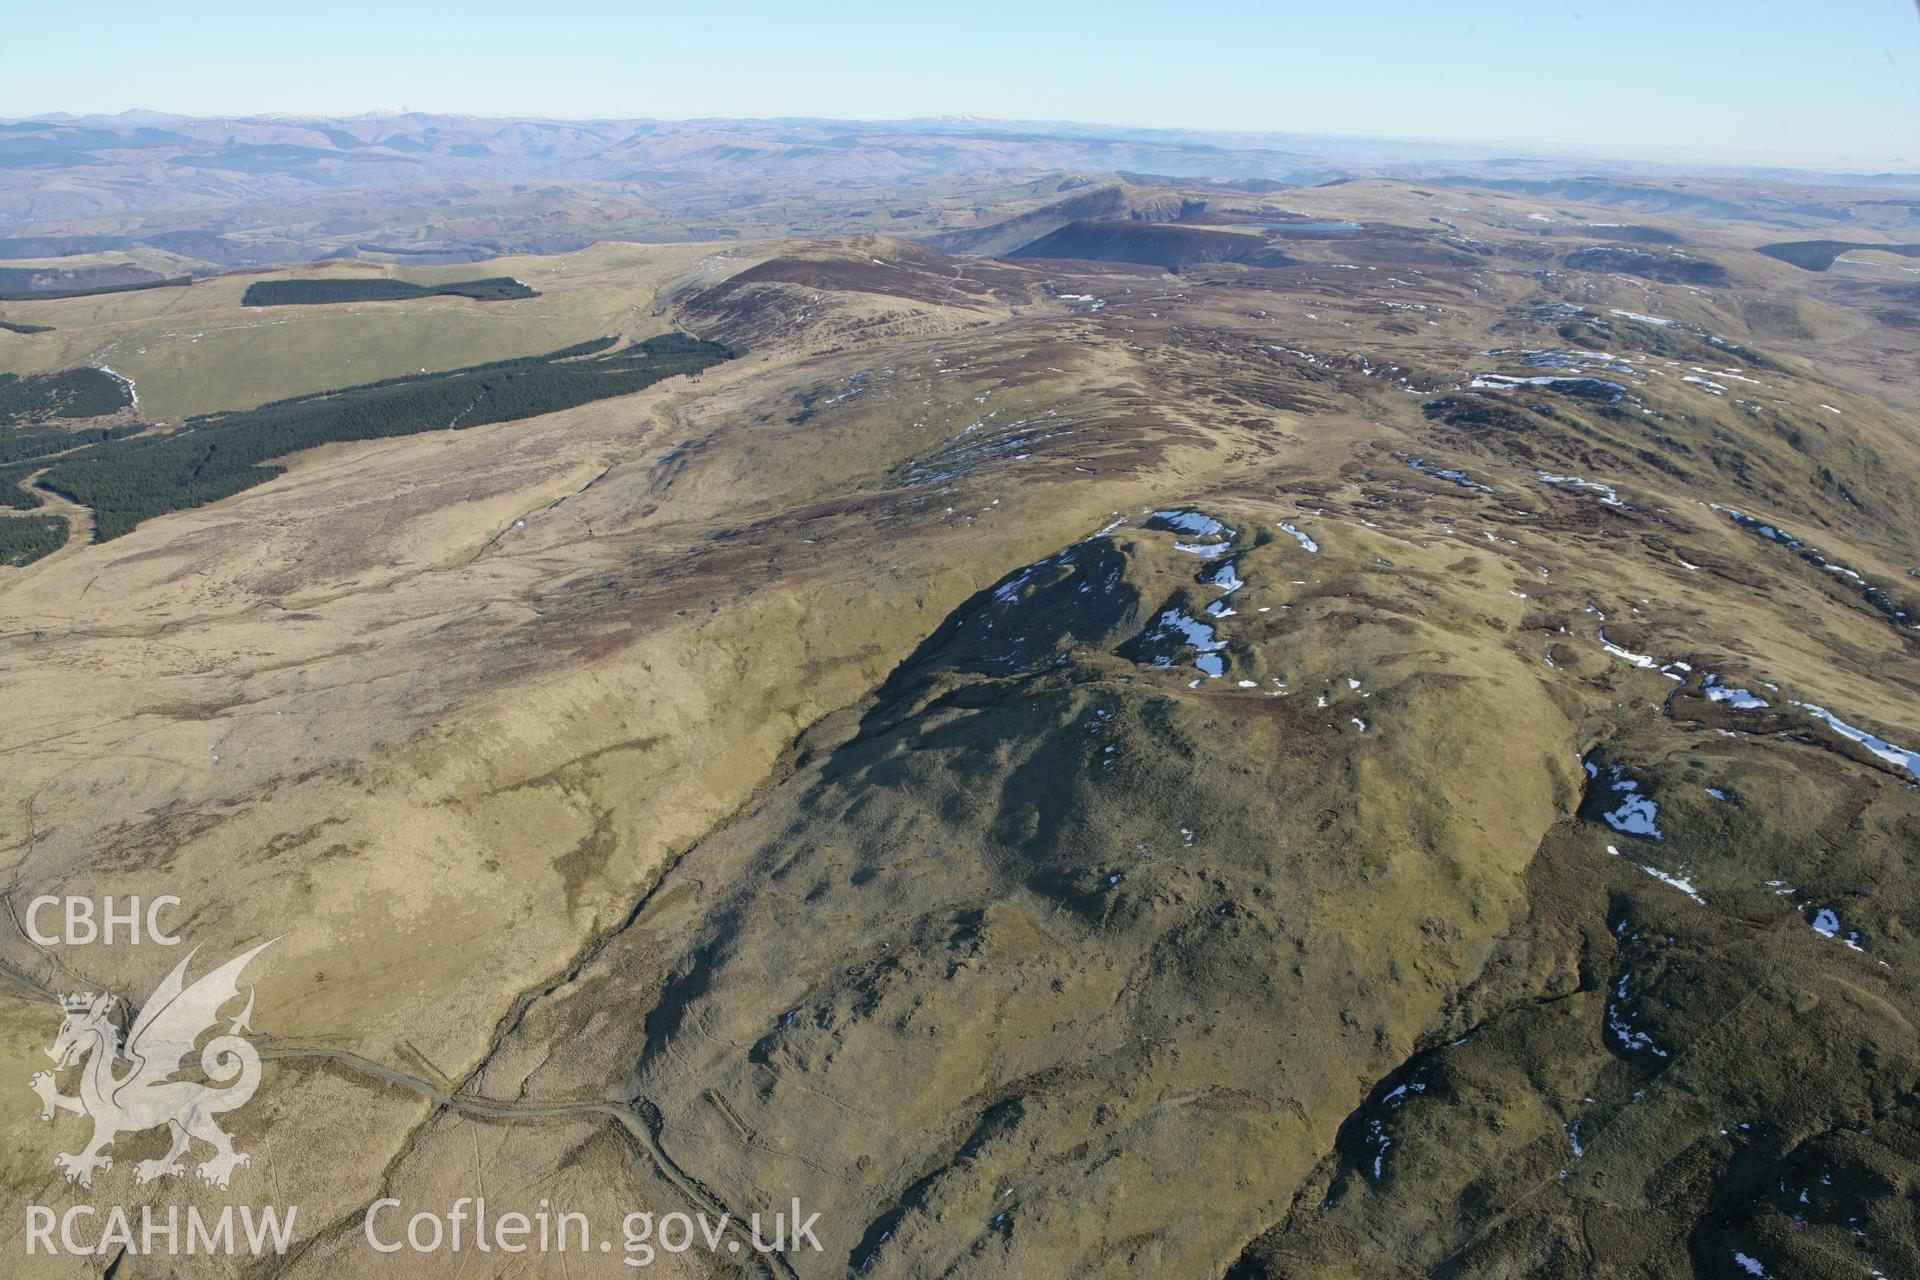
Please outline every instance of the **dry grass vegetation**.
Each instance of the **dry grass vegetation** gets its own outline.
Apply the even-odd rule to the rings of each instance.
[[[373,1274],[359,1216],[374,1198],[556,1200],[599,1213],[807,1203],[827,1247],[781,1275],[1725,1275],[1738,1251],[1780,1276],[1916,1272],[1920,1250],[1902,1190],[1918,1176],[1920,798],[1912,765],[1843,737],[1813,711],[1920,750],[1913,362],[1920,337],[1877,313],[1907,304],[1846,263],[1817,274],[1757,253],[1765,227],[1639,212],[1725,277],[1626,272],[1609,205],[1376,179],[1245,200],[1234,232],[1284,247],[1285,264],[963,258],[886,236],[732,245],[631,246],[402,272],[416,284],[512,275],[541,296],[245,309],[248,276],[35,305],[54,333],[0,336],[0,366],[23,373],[108,363],[154,420],[678,326],[745,352],[692,378],[526,420],[311,449],[256,488],[0,574],[1,851],[11,893],[178,894],[207,956],[286,932],[261,970],[256,1026],[273,1052],[258,1106],[234,1116],[250,1186],[302,1204],[294,1277]],[[42,987],[145,993],[177,958],[161,949],[41,949],[6,931],[0,964]],[[65,1197],[25,1088],[0,1092],[10,1196]],[[9,985],[0,1079],[35,1070],[49,1005]],[[1262,210],[1367,227],[1318,237],[1247,229]],[[409,1258],[409,1275],[477,1275],[472,1257]],[[621,1274],[618,1258],[569,1258],[567,1275]]]

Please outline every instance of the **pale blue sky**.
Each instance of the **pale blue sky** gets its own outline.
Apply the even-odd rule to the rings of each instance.
[[[146,108],[202,115],[295,112],[350,114],[381,108],[556,117],[812,116],[874,119],[954,114],[1179,128],[1237,129],[1554,146],[1593,153],[1851,167],[1920,166],[1920,19],[1913,0],[1515,0],[1178,3],[1174,0],[951,0],[947,3],[578,0],[536,5],[523,0],[316,0],[312,3],[100,0],[82,7],[11,0],[0,17],[10,54],[0,85],[0,116]]]

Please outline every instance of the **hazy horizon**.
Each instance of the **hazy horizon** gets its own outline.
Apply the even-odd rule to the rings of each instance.
[[[347,117],[404,109],[424,114],[553,120],[818,120],[882,122],[952,118],[1047,123],[1092,122],[1119,129],[1391,142],[1642,160],[1847,171],[1920,168],[1920,22],[1907,0],[1845,0],[1822,9],[1713,0],[1683,10],[1632,0],[1589,14],[1576,4],[1485,3],[1445,14],[1405,0],[1332,13],[1320,7],[1224,4],[1195,22],[1171,22],[1163,8],[1133,3],[1028,7],[987,0],[956,23],[858,0],[825,19],[756,0],[729,9],[725,22],[699,14],[646,12],[589,0],[556,24],[530,25],[522,7],[491,0],[457,9],[430,4],[403,10],[352,0],[317,12],[277,15],[270,31],[234,0],[213,0],[184,15],[111,2],[88,47],[91,74],[77,87],[71,62],[30,61],[0,86],[0,115],[16,119],[150,112],[198,118]],[[63,20],[51,10],[14,17],[18,48],[53,47]],[[182,63],[218,65],[219,75],[182,79]],[[378,41],[342,41],[346,31],[377,34]]]
[[[1300,147],[1323,147],[1329,159],[1343,158],[1341,148],[1400,150],[1406,154],[1377,161],[1388,166],[1478,160],[1590,161],[1601,166],[1615,162],[1660,167],[1795,172],[1834,175],[1920,175],[1920,157],[1876,161],[1869,157],[1795,161],[1760,152],[1710,151],[1682,146],[1583,147],[1569,144],[1389,134],[1226,129],[1071,119],[1042,120],[968,115],[865,117],[798,115],[607,116],[565,116],[543,113],[488,114],[407,105],[340,112],[262,111],[202,114],[136,106],[110,112],[58,110],[0,117],[7,122],[153,120],[294,122],[371,120],[408,117],[584,125],[612,123],[690,125],[706,123],[777,124],[860,127],[965,126],[1035,132],[1053,129],[1124,139],[1174,138],[1216,141],[1242,150],[1284,152]]]

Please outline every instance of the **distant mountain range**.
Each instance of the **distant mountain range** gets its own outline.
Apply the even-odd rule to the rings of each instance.
[[[1683,172],[1682,168],[1579,153],[1519,155],[1485,147],[1300,135],[1127,128],[1064,122],[996,121],[956,118],[869,122],[809,119],[656,121],[505,119],[398,111],[332,118],[272,114],[233,118],[198,118],[135,110],[111,116],[56,115],[0,122],[0,173],[82,170],[91,179],[134,163],[209,174],[285,177],[321,187],[477,177],[667,182],[693,180],[722,166],[736,179],[740,163],[811,176],[897,180],[919,174],[968,171],[1127,170],[1195,178],[1268,178],[1304,184],[1363,172],[1466,173]],[[1821,174],[1800,170],[1687,165],[1687,173],[1857,184],[1920,185],[1917,174]]]
[[[1521,156],[1480,147],[1294,135],[1138,129],[1077,123],[940,119],[868,122],[808,119],[668,121],[501,119],[401,111],[332,118],[279,115],[206,119],[132,110],[111,116],[56,115],[0,122],[0,255],[13,261],[139,250],[170,256],[153,269],[262,266],[328,255],[434,255],[448,260],[572,248],[602,238],[701,240],[733,235],[819,235],[861,229],[877,212],[859,193],[887,186],[908,196],[882,215],[895,233],[962,238],[1023,183],[1124,179],[1139,185],[1308,186],[1372,176],[1516,185],[1533,193],[1602,175],[1653,178],[1684,171],[1599,157]],[[1920,190],[1920,175],[1839,175],[1694,167],[1688,176]]]

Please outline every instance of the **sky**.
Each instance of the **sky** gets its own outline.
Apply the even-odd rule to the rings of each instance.
[[[1634,158],[1790,164],[1833,169],[1920,167],[1920,13],[1914,0],[1372,0],[1179,3],[1174,0],[951,0],[947,3],[578,0],[539,6],[520,0],[335,0],[299,6],[225,0],[99,0],[85,7],[7,0],[0,8],[12,56],[0,85],[0,117],[149,109],[195,115],[348,114],[395,108],[489,116],[682,119],[719,116],[896,119],[949,115],[1478,143]]]

